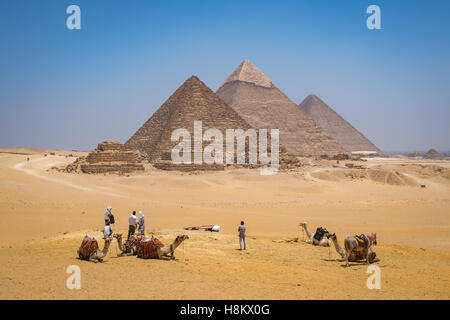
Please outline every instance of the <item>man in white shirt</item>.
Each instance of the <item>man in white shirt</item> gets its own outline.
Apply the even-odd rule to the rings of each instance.
[[[133,211],[129,218],[129,223],[128,240],[130,239],[130,236],[135,234],[136,224],[137,226],[137,220],[136,213],[137,212]]]
[[[113,233],[109,223],[106,226],[105,224],[104,231],[104,235],[103,239],[105,239],[109,238],[112,234]]]

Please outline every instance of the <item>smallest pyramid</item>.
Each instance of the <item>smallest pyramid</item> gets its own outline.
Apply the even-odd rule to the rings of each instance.
[[[226,83],[236,81],[241,81],[254,84],[255,85],[268,88],[272,88],[272,81],[262,72],[256,67],[248,60],[244,60],[239,66],[223,83],[221,87],[225,85]]]
[[[443,158],[441,154],[434,149],[430,149],[425,155],[424,157],[427,159],[441,159]]]
[[[86,159],[75,164],[80,166],[81,172],[94,174],[113,173],[117,173],[121,174],[126,173],[130,173],[136,171],[144,171],[144,166],[136,161],[136,156],[134,152],[124,150],[123,145],[115,141],[106,141],[99,144],[96,150],[92,151],[86,158]]]
[[[347,152],[366,151],[375,152],[380,155],[384,154],[379,149],[360,132],[349,123],[318,97],[314,94],[310,94],[300,103],[299,107],[325,131],[339,143]]]

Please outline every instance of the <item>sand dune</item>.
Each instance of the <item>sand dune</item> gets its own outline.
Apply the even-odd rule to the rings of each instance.
[[[146,173],[130,176],[69,174],[50,169],[75,161],[68,154],[57,151],[56,155],[0,153],[0,212],[3,222],[0,226],[1,299],[28,298],[72,299],[85,298],[138,298],[242,299],[258,298],[281,299],[322,298],[405,298],[450,299],[450,181],[448,177],[450,162],[442,161],[399,159],[372,159],[362,164],[366,169],[349,169],[332,161],[309,161],[304,168],[271,176],[259,176],[259,170],[242,169],[200,174],[191,174],[159,171],[148,167]],[[85,233],[99,237],[106,205],[112,205],[117,222],[113,229],[125,232],[130,210],[142,210],[146,214],[148,234],[155,233],[165,242],[170,242],[186,225],[221,224],[221,232],[216,234],[200,231],[189,231],[190,239],[177,250],[178,261],[145,261],[132,257],[116,258],[115,241],[105,264],[94,264],[76,260],[76,251]],[[299,221],[307,221],[312,228],[322,225],[335,232],[342,243],[344,236],[377,231],[379,246],[375,249],[381,259],[382,289],[378,291],[368,290],[365,285],[367,277],[365,266],[355,265],[347,269],[334,260],[337,256],[336,252],[302,243],[278,243],[273,240],[303,236],[298,225]],[[82,290],[72,291],[65,288],[66,268],[73,263],[81,266],[83,276]],[[237,252],[236,227],[240,220],[245,220],[248,227],[248,252]],[[363,170],[367,178],[349,177]],[[167,281],[162,274],[171,274],[171,281]],[[135,276],[130,270],[145,278]]]

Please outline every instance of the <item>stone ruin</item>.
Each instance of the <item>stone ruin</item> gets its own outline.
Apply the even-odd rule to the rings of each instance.
[[[106,141],[99,144],[96,150],[92,151],[87,157],[78,158],[74,163],[66,167],[65,172],[79,172],[91,174],[114,173],[123,174],[138,171],[144,171],[144,166],[137,162],[135,152],[127,151],[123,148],[123,145],[118,142],[112,142]]]

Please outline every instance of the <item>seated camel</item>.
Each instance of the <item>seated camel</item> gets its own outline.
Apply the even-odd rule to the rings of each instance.
[[[80,259],[90,261],[95,263],[99,262],[103,262],[103,258],[107,255],[112,239],[110,237],[105,239],[103,250],[99,250],[97,241],[95,238],[91,238],[86,235],[82,242],[80,248],[76,251]]]
[[[335,247],[336,252],[342,257],[335,260],[340,261],[342,261],[341,262],[346,260],[346,253],[345,249],[340,246],[336,236],[335,233],[328,235],[329,240],[330,238]],[[363,252],[362,250],[360,251],[353,251],[351,252],[349,257],[349,261],[354,262],[358,262],[363,260]],[[371,246],[369,249],[369,259],[370,263],[378,262],[379,258],[376,257],[376,253]]]
[[[174,241],[171,245],[165,245],[160,242],[157,238],[148,238],[143,240],[137,250],[138,257],[146,259],[165,259],[163,260],[175,259],[174,252],[177,247],[185,240],[190,238],[186,235],[178,235]]]
[[[346,265],[348,268],[349,264],[350,258],[353,252],[357,254],[362,251],[362,257],[365,261],[366,264],[371,264],[369,254],[371,251],[373,245],[377,245],[376,233],[372,233],[366,236],[362,235],[365,239],[365,241],[360,240],[355,236],[349,236],[344,240]]]
[[[311,244],[320,246],[329,247],[330,246],[330,242],[328,238],[327,239],[327,234],[329,234],[327,230],[321,227],[317,229],[315,234],[313,236],[309,231],[306,222],[301,222],[299,225],[304,229],[309,240],[306,240],[307,243],[311,243]]]
[[[145,239],[145,236],[141,235],[139,236],[131,235],[130,238],[123,243],[123,238],[122,234],[115,233],[113,237],[117,239],[118,245],[121,252],[117,255],[120,256],[128,256],[137,255],[137,247],[140,242]]]
[[[119,248],[121,252],[118,256],[126,256],[137,255],[142,258],[170,259],[175,259],[174,254],[175,249],[185,240],[190,238],[186,235],[178,235],[171,245],[163,245],[158,239],[154,238],[145,238],[142,236],[131,236],[130,239],[122,243],[122,234],[115,234],[114,236],[118,242]]]

